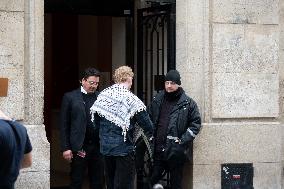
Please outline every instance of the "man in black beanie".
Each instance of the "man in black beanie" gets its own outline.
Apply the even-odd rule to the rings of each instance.
[[[181,78],[179,72],[176,70],[170,70],[166,75],[165,77],[165,81],[172,81],[176,83],[177,85],[181,85],[181,80],[180,80]]]
[[[154,185],[158,183],[161,178],[164,171],[167,171],[170,175],[170,189],[182,189],[181,183],[182,181],[184,162],[192,160],[192,143],[201,128],[201,119],[197,104],[193,99],[186,95],[181,86],[181,78],[179,72],[176,70],[170,70],[165,77],[165,89],[156,95],[148,107],[148,112],[154,125],[154,138],[153,142],[154,146],[154,165],[151,178],[151,184]]]

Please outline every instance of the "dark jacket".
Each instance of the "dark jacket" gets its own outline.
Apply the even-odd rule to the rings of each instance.
[[[177,103],[173,108],[170,114],[170,118],[168,127],[167,132],[167,138],[177,137],[181,140],[180,144],[175,144],[177,147],[182,149],[183,153],[178,155],[184,155],[186,156],[179,159],[183,159],[192,160],[192,143],[195,137],[199,133],[201,126],[201,119],[197,104],[194,100],[189,97],[183,92],[180,98]],[[159,119],[160,109],[164,99],[165,91],[162,91],[156,95],[151,103],[148,107],[148,112],[153,123],[154,127],[154,138]],[[170,141],[165,144],[165,149],[169,148]],[[166,140],[168,141],[172,139]]]
[[[24,154],[30,153],[32,151],[32,147],[25,127],[19,123],[15,121],[7,121],[0,119],[0,148],[1,152],[0,159],[0,189],[14,189],[14,184],[18,176]]]
[[[137,123],[145,132],[148,136],[152,136],[153,128],[152,123],[147,112],[145,110],[143,111],[137,112],[131,119],[129,129],[126,136],[126,141],[124,141],[124,137],[122,134],[122,129],[106,119],[104,117],[96,118],[96,122],[97,121],[99,120],[99,124],[98,122],[100,128],[99,132],[100,138],[100,151],[103,155],[110,156],[125,156],[134,151],[134,142],[135,144],[134,137],[134,125]],[[95,116],[98,117],[98,115]]]
[[[85,105],[80,87],[79,89],[69,92],[65,93],[63,98],[61,107],[60,124],[60,132],[61,150],[64,151],[68,150],[77,151],[81,150],[84,142],[86,130],[87,122],[87,118],[85,106]],[[98,91],[97,93],[96,91],[94,95],[98,96]]]

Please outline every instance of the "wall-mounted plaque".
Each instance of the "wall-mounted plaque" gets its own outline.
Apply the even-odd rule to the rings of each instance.
[[[0,97],[6,97],[7,96],[8,88],[8,78],[0,78]]]

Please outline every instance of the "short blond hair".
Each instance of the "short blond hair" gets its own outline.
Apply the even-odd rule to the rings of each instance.
[[[133,78],[134,74],[132,70],[129,66],[122,66],[118,68],[117,68],[114,73],[113,78],[114,82],[117,83],[122,83],[126,81],[128,77],[129,77]]]

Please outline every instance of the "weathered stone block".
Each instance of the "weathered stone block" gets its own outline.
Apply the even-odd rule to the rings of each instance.
[[[261,189],[281,189],[281,164],[277,163],[253,163],[254,171],[253,184],[254,188]],[[194,164],[193,171],[193,188],[204,189],[220,189],[221,187],[221,163],[219,164]],[[244,162],[242,163],[246,163],[248,162]]]
[[[249,23],[264,24],[279,24],[279,13],[278,15],[279,7],[279,0],[252,0],[248,1],[244,0],[213,0],[213,22],[224,23],[238,23],[245,24]]]
[[[10,68],[18,68],[24,65],[24,29],[23,31],[24,25],[24,13],[20,12],[0,12],[0,29],[1,27],[0,34],[0,58],[3,60],[7,60],[7,62],[5,62],[1,63],[1,67]]]
[[[50,144],[47,140],[46,136],[45,127],[44,125],[29,125],[25,127],[27,127],[29,136],[33,147],[32,153],[34,157],[36,157],[37,158],[33,159],[33,164],[31,168],[29,168],[30,170],[35,171],[49,171],[50,167]]]
[[[24,11],[24,0],[1,0],[0,3],[0,13],[1,11],[1,10],[8,11]]]
[[[266,123],[239,122],[241,123],[224,123],[208,124],[204,125],[200,133],[194,142],[194,156],[193,160],[195,164],[204,164],[225,163],[223,162],[231,163],[254,162],[264,162],[279,163],[282,158],[282,139],[281,139],[283,130],[282,129],[283,125],[276,122]]]
[[[1,60],[0,69],[0,76],[3,77],[9,78],[8,91],[8,97],[4,97],[0,99],[1,108],[5,109],[7,114],[12,117],[16,119],[23,119],[24,117],[24,68],[23,70],[24,64],[24,13],[20,12],[0,12],[0,42],[0,62]]]
[[[210,188],[215,189],[221,188],[221,164],[226,163],[253,163],[254,171],[253,183],[255,188],[262,189],[272,188],[279,189],[281,188],[281,176],[282,168],[281,164],[282,154],[282,141],[281,137],[283,132],[282,125],[276,122],[266,123],[256,123],[242,122],[240,123],[229,123],[209,124],[205,124],[199,135],[194,142],[193,188],[206,189],[210,186]],[[273,136],[273,142],[271,142],[271,136]]]
[[[232,73],[241,72],[261,72],[276,73],[278,68],[278,64],[279,34],[278,27],[274,26],[252,25],[234,25],[230,24],[226,25],[222,24],[213,24],[213,72],[234,72]]]
[[[50,171],[31,172],[28,172],[22,171],[15,185],[15,188],[20,189],[50,189]]]
[[[281,179],[283,176],[282,172],[283,166],[282,168],[281,162],[277,163],[267,162],[268,163],[262,162],[264,163],[255,163],[253,164],[254,168],[254,188],[263,189],[282,189],[281,186]]]
[[[213,72],[212,83],[212,118],[230,118],[253,117],[277,117],[279,112],[279,96],[278,63],[278,36],[277,27],[273,26],[264,26],[256,25],[254,26],[213,24],[213,38],[212,67]]]
[[[213,118],[238,118],[271,117],[277,117],[279,113],[279,95],[278,93],[279,89],[278,74],[255,73],[257,74],[243,73],[216,73],[213,74],[212,115]]]
[[[32,153],[32,165],[30,168],[22,169],[16,184],[16,188],[27,189],[31,189],[35,188],[40,189],[49,189],[50,187],[50,145],[46,138],[44,125],[26,125],[31,143],[33,148]]]
[[[193,168],[193,188],[204,189],[220,189],[221,187],[221,171],[220,164],[205,164],[201,165],[197,164],[194,163]]]
[[[1,108],[3,108],[4,109],[6,114],[18,120],[20,120],[24,119],[24,86],[23,73],[23,69],[18,68],[20,69],[13,68],[15,69],[0,69],[0,73],[1,77],[5,77],[9,79],[8,84],[8,93],[7,97],[2,97],[0,98],[0,102]]]
[[[179,70],[181,77],[181,85],[182,87],[188,95],[192,97],[197,103],[198,101],[198,105],[201,106],[202,103],[201,98],[200,92],[203,90],[203,78],[199,77],[202,73],[194,72],[188,72],[188,69],[186,68],[180,67],[176,68]]]

